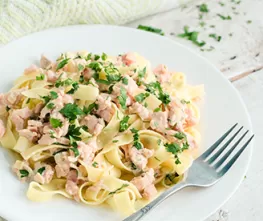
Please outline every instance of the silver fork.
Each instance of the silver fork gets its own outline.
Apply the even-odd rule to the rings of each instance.
[[[153,209],[155,207],[179,190],[184,189],[182,188],[192,186],[201,187],[208,187],[213,185],[219,181],[233,165],[254,137],[254,134],[246,141],[244,145],[240,145],[240,143],[249,131],[247,130],[232,146],[224,155],[223,152],[237,136],[243,128],[242,127],[228,140],[226,142],[222,147],[218,147],[238,125],[236,124],[232,127],[220,138],[207,150],[199,157],[194,161],[188,172],[188,174],[185,180],[175,185],[171,188],[162,193],[162,194],[147,205],[127,218],[122,221],[136,221],[140,219]],[[232,158],[230,155],[237,147],[242,146]],[[224,166],[221,168],[222,164]],[[226,160],[230,160],[227,162]]]

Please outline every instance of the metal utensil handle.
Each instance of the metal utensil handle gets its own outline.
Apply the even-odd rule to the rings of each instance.
[[[174,193],[187,186],[188,185],[184,182],[182,182],[178,184],[167,190],[154,200],[144,207],[130,216],[123,220],[124,221],[137,221],[140,219],[144,216],[155,207],[161,203],[163,201]]]

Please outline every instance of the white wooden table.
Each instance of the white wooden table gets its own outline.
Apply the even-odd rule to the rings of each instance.
[[[184,7],[138,20],[126,25],[132,27],[136,27],[140,24],[161,28],[165,33],[165,35],[191,48],[196,51],[216,65],[234,85],[241,94],[246,104],[250,114],[256,139],[253,156],[249,170],[241,186],[232,198],[215,214],[205,221],[263,221],[263,184],[263,159],[262,161],[263,150],[263,67],[263,0],[243,0],[237,5],[238,0],[204,0],[191,2]],[[205,48],[210,48],[212,45],[215,49],[211,51],[202,51],[191,42],[177,37],[177,34],[182,33],[185,25],[190,26],[190,30],[195,30],[200,32],[199,39],[207,42]],[[205,13],[202,20],[198,20],[199,14],[199,10],[196,6],[204,2],[208,5],[209,13]],[[212,33],[222,36],[222,40],[218,42],[207,36]],[[218,13],[225,16],[230,15],[233,20],[223,20],[217,15]],[[207,24],[202,28],[199,23],[203,21]],[[226,5],[222,6],[218,3],[221,2]]]

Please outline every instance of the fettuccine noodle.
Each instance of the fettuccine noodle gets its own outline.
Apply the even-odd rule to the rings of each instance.
[[[40,67],[33,65],[26,69],[21,77],[16,80],[14,86],[8,93],[0,94],[0,141],[2,146],[12,150],[20,155],[22,160],[17,160],[13,166],[13,170],[20,180],[30,182],[27,195],[30,200],[40,202],[49,200],[56,195],[60,195],[88,205],[99,205],[105,202],[115,210],[127,215],[135,212],[138,204],[143,201],[152,199],[157,196],[160,189],[168,188],[183,179],[184,175],[196,156],[200,141],[200,134],[197,129],[200,117],[198,102],[202,99],[204,92],[202,85],[192,86],[186,84],[185,74],[178,72],[172,72],[163,64],[152,70],[149,62],[136,53],[129,53],[117,56],[98,55],[83,51],[75,53],[63,53],[54,63],[42,55],[40,62]]]

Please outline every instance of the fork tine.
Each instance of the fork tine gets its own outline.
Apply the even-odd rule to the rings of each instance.
[[[227,141],[223,146],[223,147],[220,148],[214,155],[209,158],[207,162],[208,164],[212,164],[222,153],[229,145],[239,133],[243,128],[243,126]]]
[[[227,159],[237,146],[243,139],[249,131],[248,129],[239,139],[228,151],[213,167],[213,168],[218,169],[225,161]]]
[[[220,138],[207,150],[200,156],[200,158],[205,159],[214,151],[229,134],[230,133],[231,133],[234,128],[239,124],[237,123],[233,126]]]
[[[250,138],[242,147],[234,156],[224,167],[220,170],[219,175],[223,176],[232,166],[236,161],[239,157],[249,144],[252,140],[254,137],[254,136],[253,134]]]

